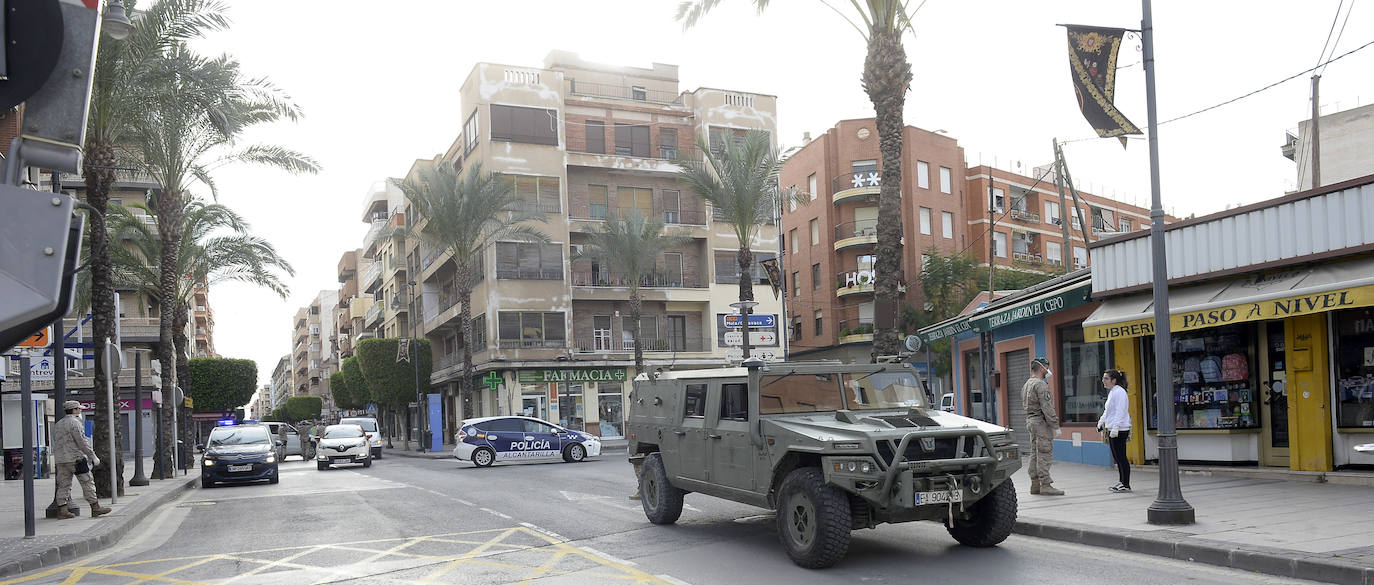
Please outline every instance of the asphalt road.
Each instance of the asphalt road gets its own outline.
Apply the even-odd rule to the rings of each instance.
[[[1016,536],[994,549],[974,550],[957,545],[938,524],[889,525],[855,532],[849,555],[834,568],[812,572],[792,565],[778,543],[771,515],[765,511],[695,494],[687,496],[688,507],[677,526],[649,525],[637,503],[626,498],[633,490],[631,469],[620,453],[581,463],[509,464],[483,469],[454,461],[386,457],[367,469],[353,467],[319,472],[312,461],[283,463],[281,483],[194,490],[149,518],[118,546],[73,564],[23,575],[8,583],[58,584],[193,583],[273,584],[526,583],[690,583],[695,585],[748,583],[837,584],[869,583],[1164,584],[1307,583],[1172,560]]]

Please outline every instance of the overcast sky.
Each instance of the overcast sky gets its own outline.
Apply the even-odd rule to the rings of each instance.
[[[818,0],[775,0],[768,12],[758,16],[749,0],[727,0],[695,29],[685,31],[673,19],[677,0],[583,1],[420,1],[354,2],[235,0],[229,4],[233,28],[196,44],[203,53],[233,53],[249,74],[268,77],[303,106],[305,120],[254,131],[246,140],[278,143],[308,153],[323,165],[320,175],[295,177],[268,168],[228,167],[216,172],[221,201],[245,215],[255,232],[270,239],[297,270],[288,300],[239,284],[222,284],[211,289],[216,347],[222,356],[257,360],[260,380],[266,384],[278,359],[291,351],[292,315],[322,290],[337,288],[336,266],[342,252],[359,247],[367,227],[359,218],[368,186],[387,176],[403,176],[414,160],[441,154],[460,132],[459,85],[478,61],[537,67],[551,48],[569,50],[598,63],[647,67],[653,62],[678,64],[682,90],[705,86],[777,95],[780,145],[797,145],[806,131],[818,136],[840,119],[872,116],[872,106],[858,84],[865,48],[858,33]],[[917,16],[916,35],[905,40],[915,77],[905,107],[905,123],[929,130],[944,130],[964,147],[969,166],[985,163],[1029,175],[1032,167],[1051,161],[1051,138],[1063,140],[1071,174],[1086,190],[1149,207],[1147,142],[1134,139],[1125,151],[1115,139],[1098,140],[1077,109],[1068,70],[1064,23],[1140,28],[1140,5],[1134,2],[928,0]],[[1330,35],[1336,56],[1374,40],[1374,9],[1345,0],[1332,32],[1340,0],[1225,2],[1160,0],[1154,6],[1159,117],[1166,120],[1227,101],[1315,66]],[[1296,185],[1296,165],[1279,154],[1285,133],[1310,114],[1310,74],[1254,96],[1159,128],[1162,194],[1166,210],[1178,215],[1203,214],[1279,196]],[[1323,114],[1348,109],[1374,101],[1373,46],[1327,66],[1320,85]],[[1147,122],[1139,41],[1123,44],[1115,104],[1143,130]],[[849,2],[830,0],[847,11]]]

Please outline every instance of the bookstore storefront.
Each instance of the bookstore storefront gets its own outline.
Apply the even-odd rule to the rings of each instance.
[[[1374,441],[1374,291],[1374,257],[1277,267],[1273,270],[1203,284],[1170,288],[1171,372],[1173,387],[1173,420],[1179,434],[1179,459],[1185,463],[1253,465],[1320,471],[1366,462],[1351,451],[1354,444]],[[1108,299],[1084,324],[1086,339],[1116,342],[1119,365],[1133,382],[1130,392],[1142,405],[1133,415],[1138,429],[1143,421],[1148,432],[1131,438],[1146,460],[1157,459],[1155,435],[1158,427],[1152,305],[1149,294]]]

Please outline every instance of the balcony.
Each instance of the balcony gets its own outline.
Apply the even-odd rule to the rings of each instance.
[[[868,171],[852,172],[832,180],[832,203],[836,205],[849,201],[858,201],[877,197],[880,191],[880,171]]]
[[[508,211],[514,211],[530,213],[561,213],[561,208],[559,200],[555,199],[539,200],[532,200],[522,199],[513,202],[504,209]]]
[[[364,239],[365,247],[370,248],[381,237],[383,233],[388,231],[389,220],[385,217],[377,219],[375,215],[371,222],[371,226]]]
[[[573,352],[582,354],[598,353],[615,354],[634,353],[634,341],[630,339],[614,338],[609,330],[589,336],[578,336],[574,339]],[[678,338],[659,338],[643,340],[642,352],[649,353],[671,353],[712,352],[714,347],[714,340],[703,338]]]
[[[834,230],[834,242],[833,246],[836,251],[854,247],[877,245],[877,219],[871,220],[861,220],[842,223],[836,226]],[[904,244],[904,237],[901,242]]]
[[[874,339],[874,324],[870,321],[866,321],[859,319],[847,319],[838,322],[838,344],[861,343],[872,343]]]
[[[658,208],[646,214],[650,218],[658,220],[669,226],[706,226],[706,212],[700,209],[692,210],[673,210]],[[627,210],[600,205],[590,205],[588,211],[570,212],[570,218],[575,220],[590,221],[604,221],[610,217],[621,218],[629,214]]]
[[[572,286],[597,287],[621,287],[628,288],[631,281],[627,275],[610,271],[604,271],[576,270],[572,274]],[[640,288],[689,288],[694,289],[707,288],[704,284],[696,279],[688,279],[682,274],[666,274],[660,273],[642,276],[639,284]]]
[[[568,94],[583,97],[621,99],[625,100],[656,103],[661,104],[682,104],[681,94],[658,90],[650,90],[642,87],[584,82],[576,79],[565,79],[565,88]]]
[[[384,303],[374,303],[372,307],[368,310],[363,322],[364,327],[370,327],[376,325],[380,320],[383,311]]]
[[[373,262],[364,275],[361,284],[363,290],[368,291],[374,289],[380,278],[382,271],[382,262]]]
[[[1039,214],[1037,213],[1024,210],[1012,209],[1010,215],[1012,219],[1028,223],[1041,223]]]
[[[503,339],[499,341],[499,347],[503,349],[561,349],[567,347],[567,341],[563,339],[525,339],[511,340]]]

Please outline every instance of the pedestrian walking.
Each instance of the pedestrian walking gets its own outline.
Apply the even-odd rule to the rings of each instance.
[[[53,453],[57,469],[55,502],[58,508],[58,519],[68,519],[76,517],[67,507],[70,501],[73,475],[80,483],[84,497],[90,505],[92,518],[109,513],[112,509],[100,506],[91,470],[101,464],[85,434],[81,403],[70,399],[62,405],[66,414],[54,427],[52,442]]]
[[[1053,438],[1062,434],[1053,399],[1047,380],[1052,373],[1046,361],[1037,357],[1030,364],[1031,376],[1023,386],[1022,399],[1031,444],[1030,462],[1028,470],[1031,482],[1030,493],[1053,496],[1064,495],[1064,491],[1052,486],[1053,481],[1049,471],[1053,456]]]
[[[1097,428],[1108,440],[1113,460],[1118,469],[1119,481],[1116,485],[1109,487],[1110,491],[1119,493],[1131,491],[1130,482],[1130,464],[1127,459],[1126,446],[1130,436],[1131,424],[1129,412],[1129,399],[1125,387],[1127,383],[1124,373],[1119,370],[1108,370],[1103,374],[1102,381],[1103,387],[1109,390],[1103,414],[1097,423]]]

